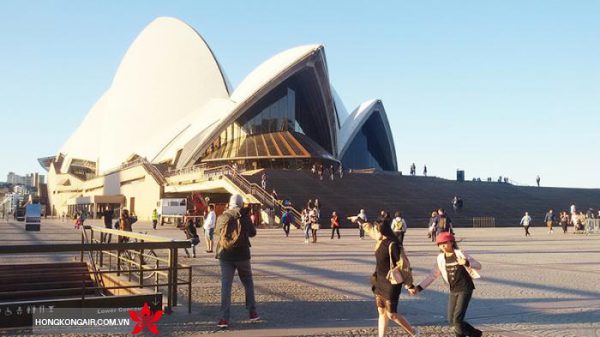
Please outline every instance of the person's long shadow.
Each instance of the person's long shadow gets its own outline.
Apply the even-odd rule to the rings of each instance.
[[[515,297],[509,298],[486,299],[477,297],[478,289],[474,291],[474,298],[471,303],[468,317],[487,323],[531,323],[542,324],[563,322],[568,323],[591,323],[599,321],[600,311],[600,293],[596,292],[576,289],[567,289],[549,285],[544,285],[514,280],[509,280],[491,277],[483,279],[488,283],[495,283],[517,289],[533,289],[556,293],[563,295],[561,299],[546,297],[519,297],[517,292]],[[277,271],[266,271],[273,276],[295,282],[303,282],[313,287],[317,287],[341,294],[361,299],[367,302],[374,300],[368,282],[368,275],[362,273],[341,271],[335,271],[283,261],[272,261],[271,264],[285,270],[294,271],[301,271],[305,274],[318,276],[319,279],[330,279],[331,283],[323,283]],[[401,302],[407,300],[408,311],[415,309],[425,314],[429,313],[429,318],[424,322],[445,324],[447,293],[433,290],[426,290],[418,296],[413,298],[402,297]],[[556,308],[560,308],[560,304],[570,301],[578,301],[583,304],[586,299],[590,306],[584,315],[579,312],[562,312],[554,313],[528,306],[527,303],[547,303],[546,307],[552,308],[552,303],[557,303]],[[340,279],[359,285],[364,285],[365,292],[351,291],[339,288],[335,281]],[[430,270],[424,268],[414,268],[414,271],[424,274]],[[485,285],[476,281],[476,287],[484,289]],[[343,317],[332,317],[332,319],[343,319]],[[435,282],[443,282],[441,278]],[[348,319],[357,319],[352,317]]]

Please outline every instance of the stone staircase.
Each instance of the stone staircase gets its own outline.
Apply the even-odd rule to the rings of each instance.
[[[458,182],[434,177],[410,176],[403,176],[397,173],[345,173],[342,180],[336,175],[332,182],[327,177],[322,181],[308,171],[300,171],[267,169],[267,190],[276,189],[280,199],[288,198],[299,212],[309,199],[319,198],[322,206],[323,225],[328,226],[328,217],[334,209],[340,216],[343,227],[353,227],[351,223],[344,218],[357,214],[361,207],[365,209],[371,220],[383,209],[393,212],[397,210],[401,211],[411,227],[426,227],[431,210],[442,207],[446,209],[456,227],[472,227],[472,217],[495,217],[496,226],[517,226],[524,212],[528,211],[534,219],[534,225],[542,225],[544,214],[550,207],[556,211],[566,209],[573,203],[581,210],[600,207],[600,189],[561,188],[517,186],[505,183],[489,182]],[[451,201],[456,194],[464,200],[464,208],[456,213],[452,209]],[[249,181],[259,184],[262,171],[246,177]]]
[[[0,265],[0,302],[6,302],[28,300],[43,300],[55,298],[81,297],[82,295],[89,296],[94,295],[97,293],[93,288],[95,284],[91,277],[86,263],[80,262],[74,262],[72,263],[19,264],[7,265]]]

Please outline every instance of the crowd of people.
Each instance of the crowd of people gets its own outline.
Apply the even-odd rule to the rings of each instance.
[[[408,226],[398,211],[392,217],[389,211],[381,211],[374,221],[368,223],[364,208],[356,215],[347,218],[358,226],[360,239],[367,235],[376,241],[374,252],[375,258],[375,270],[370,279],[378,314],[378,322],[379,336],[386,336],[390,320],[398,324],[412,336],[420,336],[419,330],[413,327],[397,310],[400,294],[403,287],[407,289],[412,296],[424,291],[440,275],[449,286],[448,313],[448,320],[457,337],[466,336],[481,336],[482,332],[471,325],[465,320],[465,315],[475,287],[473,280],[479,277],[477,270],[482,267],[475,259],[459,249],[453,234],[452,222],[442,209],[438,209],[432,216],[433,240],[440,250],[434,267],[426,278],[419,283],[413,281],[409,260],[404,247],[404,236]],[[216,230],[219,234],[216,251],[216,256],[219,261],[221,272],[221,300],[220,317],[216,326],[223,328],[229,327],[232,283],[236,270],[245,290],[246,307],[250,320],[261,319],[257,312],[250,258],[250,238],[256,236],[256,230],[250,219],[249,209],[243,206],[243,198],[235,194],[231,196],[227,211],[217,218]],[[302,221],[306,244],[312,236],[312,242],[317,242],[321,205],[318,199],[308,201],[302,212]],[[339,240],[339,215],[334,211],[330,219],[332,240],[337,235]],[[288,237],[291,210],[287,209],[283,214],[284,232]],[[395,278],[389,274],[399,274]],[[397,271],[401,268],[403,272]]]
[[[358,239],[363,240],[366,236],[374,239],[375,272],[369,277],[377,308],[379,336],[385,336],[389,328],[390,320],[396,323],[412,336],[420,336],[419,330],[411,325],[397,310],[401,291],[404,287],[412,296],[416,296],[441,276],[449,290],[447,309],[447,319],[457,337],[482,336],[482,332],[464,319],[475,288],[475,280],[479,277],[480,263],[458,247],[452,220],[443,207],[432,211],[428,225],[428,236],[439,249],[434,266],[426,277],[417,284],[410,273],[410,264],[403,240],[409,226],[399,210],[393,213],[382,209],[371,222],[364,208],[358,214],[346,218],[358,228]],[[232,281],[236,272],[245,289],[246,308],[251,321],[261,319],[257,311],[251,262],[250,239],[256,235],[257,215],[250,207],[245,207],[243,198],[235,193],[230,199],[225,211],[217,218],[214,205],[209,205],[202,227],[206,241],[206,253],[212,253],[214,246],[215,257],[219,260],[221,284],[221,303],[218,327],[227,329],[230,319]],[[600,211],[589,209],[585,213],[576,209],[572,204],[569,210],[560,211],[557,216],[551,208],[546,212],[543,222],[551,235],[555,226],[560,225],[565,234],[571,224],[577,230],[584,229],[588,220],[600,218]],[[323,206],[318,198],[307,202],[299,215],[304,237],[304,244],[316,243],[322,220],[321,210]],[[200,241],[194,217],[188,215],[184,220],[184,231],[191,244],[193,257],[196,257],[196,246]],[[289,203],[284,203],[281,222],[285,236],[289,238],[291,226],[295,224],[294,212]],[[115,226],[124,231],[132,231],[132,225],[138,219],[123,208]],[[340,217],[334,210],[329,217],[330,239],[341,239],[340,228]],[[530,235],[529,228],[535,220],[526,211],[521,220],[526,236]],[[113,209],[107,209],[104,214],[105,226],[112,227]],[[396,271],[400,274],[400,282],[392,276]],[[451,203],[457,206],[459,198],[455,196]],[[79,214],[74,221],[84,221]],[[214,242],[215,232],[219,238]],[[108,237],[101,240],[110,242]],[[125,237],[119,242],[127,242]],[[156,224],[152,216],[154,229]]]
[[[554,227],[559,226],[565,235],[568,231],[568,227],[572,226],[575,231],[590,232],[596,230],[595,220],[600,219],[600,209],[597,213],[590,207],[585,213],[582,211],[578,211],[574,204],[570,206],[569,210],[561,210],[557,217],[555,214],[553,209],[549,209],[545,215],[543,222],[547,229],[549,234],[554,234]],[[525,231],[525,236],[530,236],[529,228],[533,225],[533,218],[528,214],[530,213],[526,211],[519,224],[522,225]]]

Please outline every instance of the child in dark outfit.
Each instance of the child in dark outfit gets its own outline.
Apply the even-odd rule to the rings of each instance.
[[[441,275],[446,283],[449,284],[450,290],[448,305],[448,319],[449,323],[454,329],[456,337],[478,337],[482,336],[482,332],[472,326],[464,320],[468,306],[474,289],[473,278],[478,278],[480,277],[476,270],[482,269],[480,263],[466,253],[460,251],[455,241],[454,235],[448,232],[443,232],[437,237],[436,242],[441,251],[437,258],[437,262],[428,277],[424,280],[414,289],[409,289],[409,292],[413,295],[421,291],[431,284],[435,279]]]

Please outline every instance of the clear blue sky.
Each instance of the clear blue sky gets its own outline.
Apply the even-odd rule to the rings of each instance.
[[[453,179],[457,168],[465,169],[467,178],[508,176],[520,183],[533,185],[539,173],[543,185],[557,186],[600,187],[600,2],[596,1],[376,1],[157,1],[29,1],[1,0],[0,5],[0,115],[4,141],[1,148],[0,181],[4,181],[9,170],[22,174],[41,170],[35,158],[55,154],[109,85],[127,48],[148,23],[158,16],[175,16],[195,28],[208,42],[235,87],[252,69],[271,56],[290,47],[311,43],[325,44],[331,80],[349,111],[368,98],[381,98],[385,105],[394,135],[400,169],[407,173],[410,163],[416,162],[419,174],[426,163],[430,174]]]

